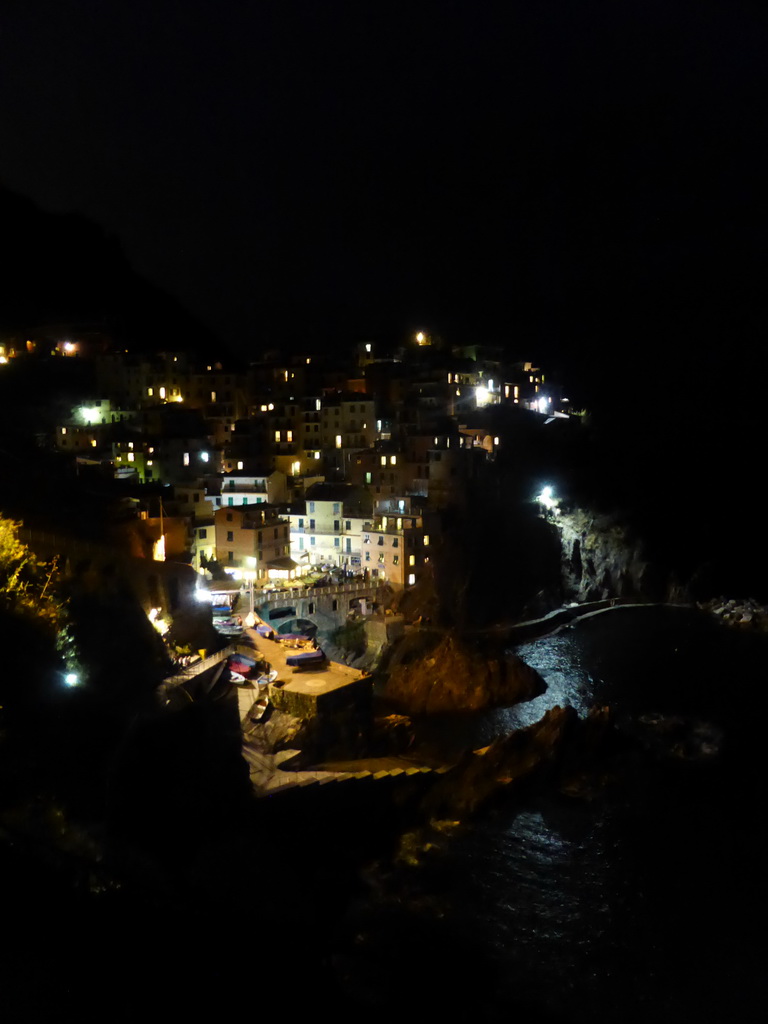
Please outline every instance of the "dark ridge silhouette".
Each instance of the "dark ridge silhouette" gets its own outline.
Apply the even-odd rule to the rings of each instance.
[[[101,227],[80,214],[54,214],[38,208],[33,202],[0,186],[0,214],[5,252],[4,269],[0,287],[0,333],[43,337],[64,325],[90,333],[101,333],[122,345],[151,350],[172,347],[194,349],[210,343],[213,335],[175,299],[134,272],[117,238],[106,233]]]

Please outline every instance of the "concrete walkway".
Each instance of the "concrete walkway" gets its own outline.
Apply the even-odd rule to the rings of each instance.
[[[358,760],[330,762],[308,770],[293,770],[281,767],[301,752],[293,747],[274,752],[275,733],[283,730],[289,735],[290,726],[297,721],[275,708],[267,712],[267,721],[250,721],[250,712],[259,695],[258,684],[250,682],[237,686],[238,708],[243,736],[242,755],[249,765],[251,781],[257,796],[269,796],[282,791],[351,780],[378,779],[446,771],[452,766],[423,764],[401,757],[370,758]],[[361,679],[364,674],[348,666],[329,661],[321,668],[294,673],[285,660],[294,652],[280,642],[264,638],[253,629],[248,629],[246,642],[253,647],[254,656],[267,661],[278,674],[276,682],[283,681],[283,690],[315,694],[328,692]]]
[[[610,598],[564,606],[554,610],[539,618],[520,622],[484,627],[475,631],[475,635],[481,635],[502,637],[511,643],[520,644],[554,633],[573,622],[607,612],[624,608],[661,607],[691,608],[696,606],[688,604],[671,604],[667,602],[648,602],[637,599]]]

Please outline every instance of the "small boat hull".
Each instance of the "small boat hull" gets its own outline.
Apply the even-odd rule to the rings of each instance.
[[[307,651],[286,657],[286,664],[291,667],[296,668],[305,668],[316,667],[323,664],[326,660],[325,655],[321,650],[315,650],[311,651]]]

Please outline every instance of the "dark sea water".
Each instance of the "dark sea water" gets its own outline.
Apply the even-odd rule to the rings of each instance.
[[[645,728],[639,719],[657,715],[680,720],[694,757],[654,756],[618,792],[588,803],[546,793],[507,801],[450,834],[437,831],[427,838],[434,844],[417,865],[374,877],[370,895],[357,903],[347,923],[353,938],[336,960],[343,986],[363,1010],[383,1019],[436,1012],[446,1019],[663,1022],[742,1020],[763,1002],[762,948],[765,942],[764,819],[764,700],[768,647],[765,638],[732,632],[689,609],[615,609],[518,648],[516,652],[546,678],[547,693],[529,704],[439,726],[459,745],[480,746],[501,733],[537,720],[549,706],[571,704],[582,714],[593,704],[612,704],[623,729]]]
[[[612,704],[621,728],[632,734],[650,716],[678,720],[694,751],[706,743],[706,757],[642,756],[620,787],[590,802],[566,798],[545,788],[499,801],[470,822],[419,831],[413,843],[417,863],[392,867],[382,839],[396,835],[401,821],[386,800],[361,807],[358,791],[342,787],[265,806],[248,836],[200,823],[162,853],[139,853],[124,885],[99,893],[90,872],[6,840],[1,849],[0,892],[7,949],[0,965],[0,1003],[11,1021],[66,1018],[130,1021],[153,1016],[189,1019],[250,1016],[300,1020],[393,1021],[627,1022],[637,1024],[748,1020],[763,1001],[763,948],[765,944],[764,701],[768,647],[765,638],[727,630],[697,613],[679,609],[615,609],[517,649],[544,676],[548,692],[527,705],[430,725],[443,747],[474,748],[540,718],[547,708],[570,703],[582,715],[594,704]],[[177,767],[180,793],[189,787],[196,747],[206,752],[197,774],[205,782],[226,752],[206,744],[204,726],[194,718],[192,748],[178,748],[156,770],[160,779]],[[183,720],[174,716],[161,734],[141,733],[138,753],[145,761],[159,743],[170,743]],[[232,785],[228,774],[208,794],[213,802]],[[360,878],[360,864],[381,858]],[[241,765],[235,736],[231,764]],[[181,820],[170,801],[166,816]]]

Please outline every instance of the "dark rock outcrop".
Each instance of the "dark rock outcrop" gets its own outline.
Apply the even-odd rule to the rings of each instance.
[[[720,597],[706,602],[701,602],[697,605],[701,610],[708,613],[727,626],[759,632],[768,632],[768,605],[762,605],[752,599],[735,600]]]
[[[434,647],[409,661],[400,662],[391,671],[384,693],[387,700],[408,714],[429,714],[481,710],[486,708],[510,705],[532,699],[545,691],[546,685],[538,673],[516,656],[505,652],[489,653],[473,648],[447,634]]]
[[[576,509],[560,515],[555,521],[561,536],[564,592],[566,598],[581,602],[612,598],[642,598],[652,600],[663,600],[666,580],[658,578],[644,551],[641,540],[616,516],[596,516],[582,510]]]
[[[560,755],[564,739],[578,727],[578,713],[571,707],[556,706],[545,713],[541,719],[532,725],[497,740],[482,752],[469,753],[426,795],[423,809],[435,816],[455,815],[460,817],[474,812],[503,787],[520,783],[554,764]]]

